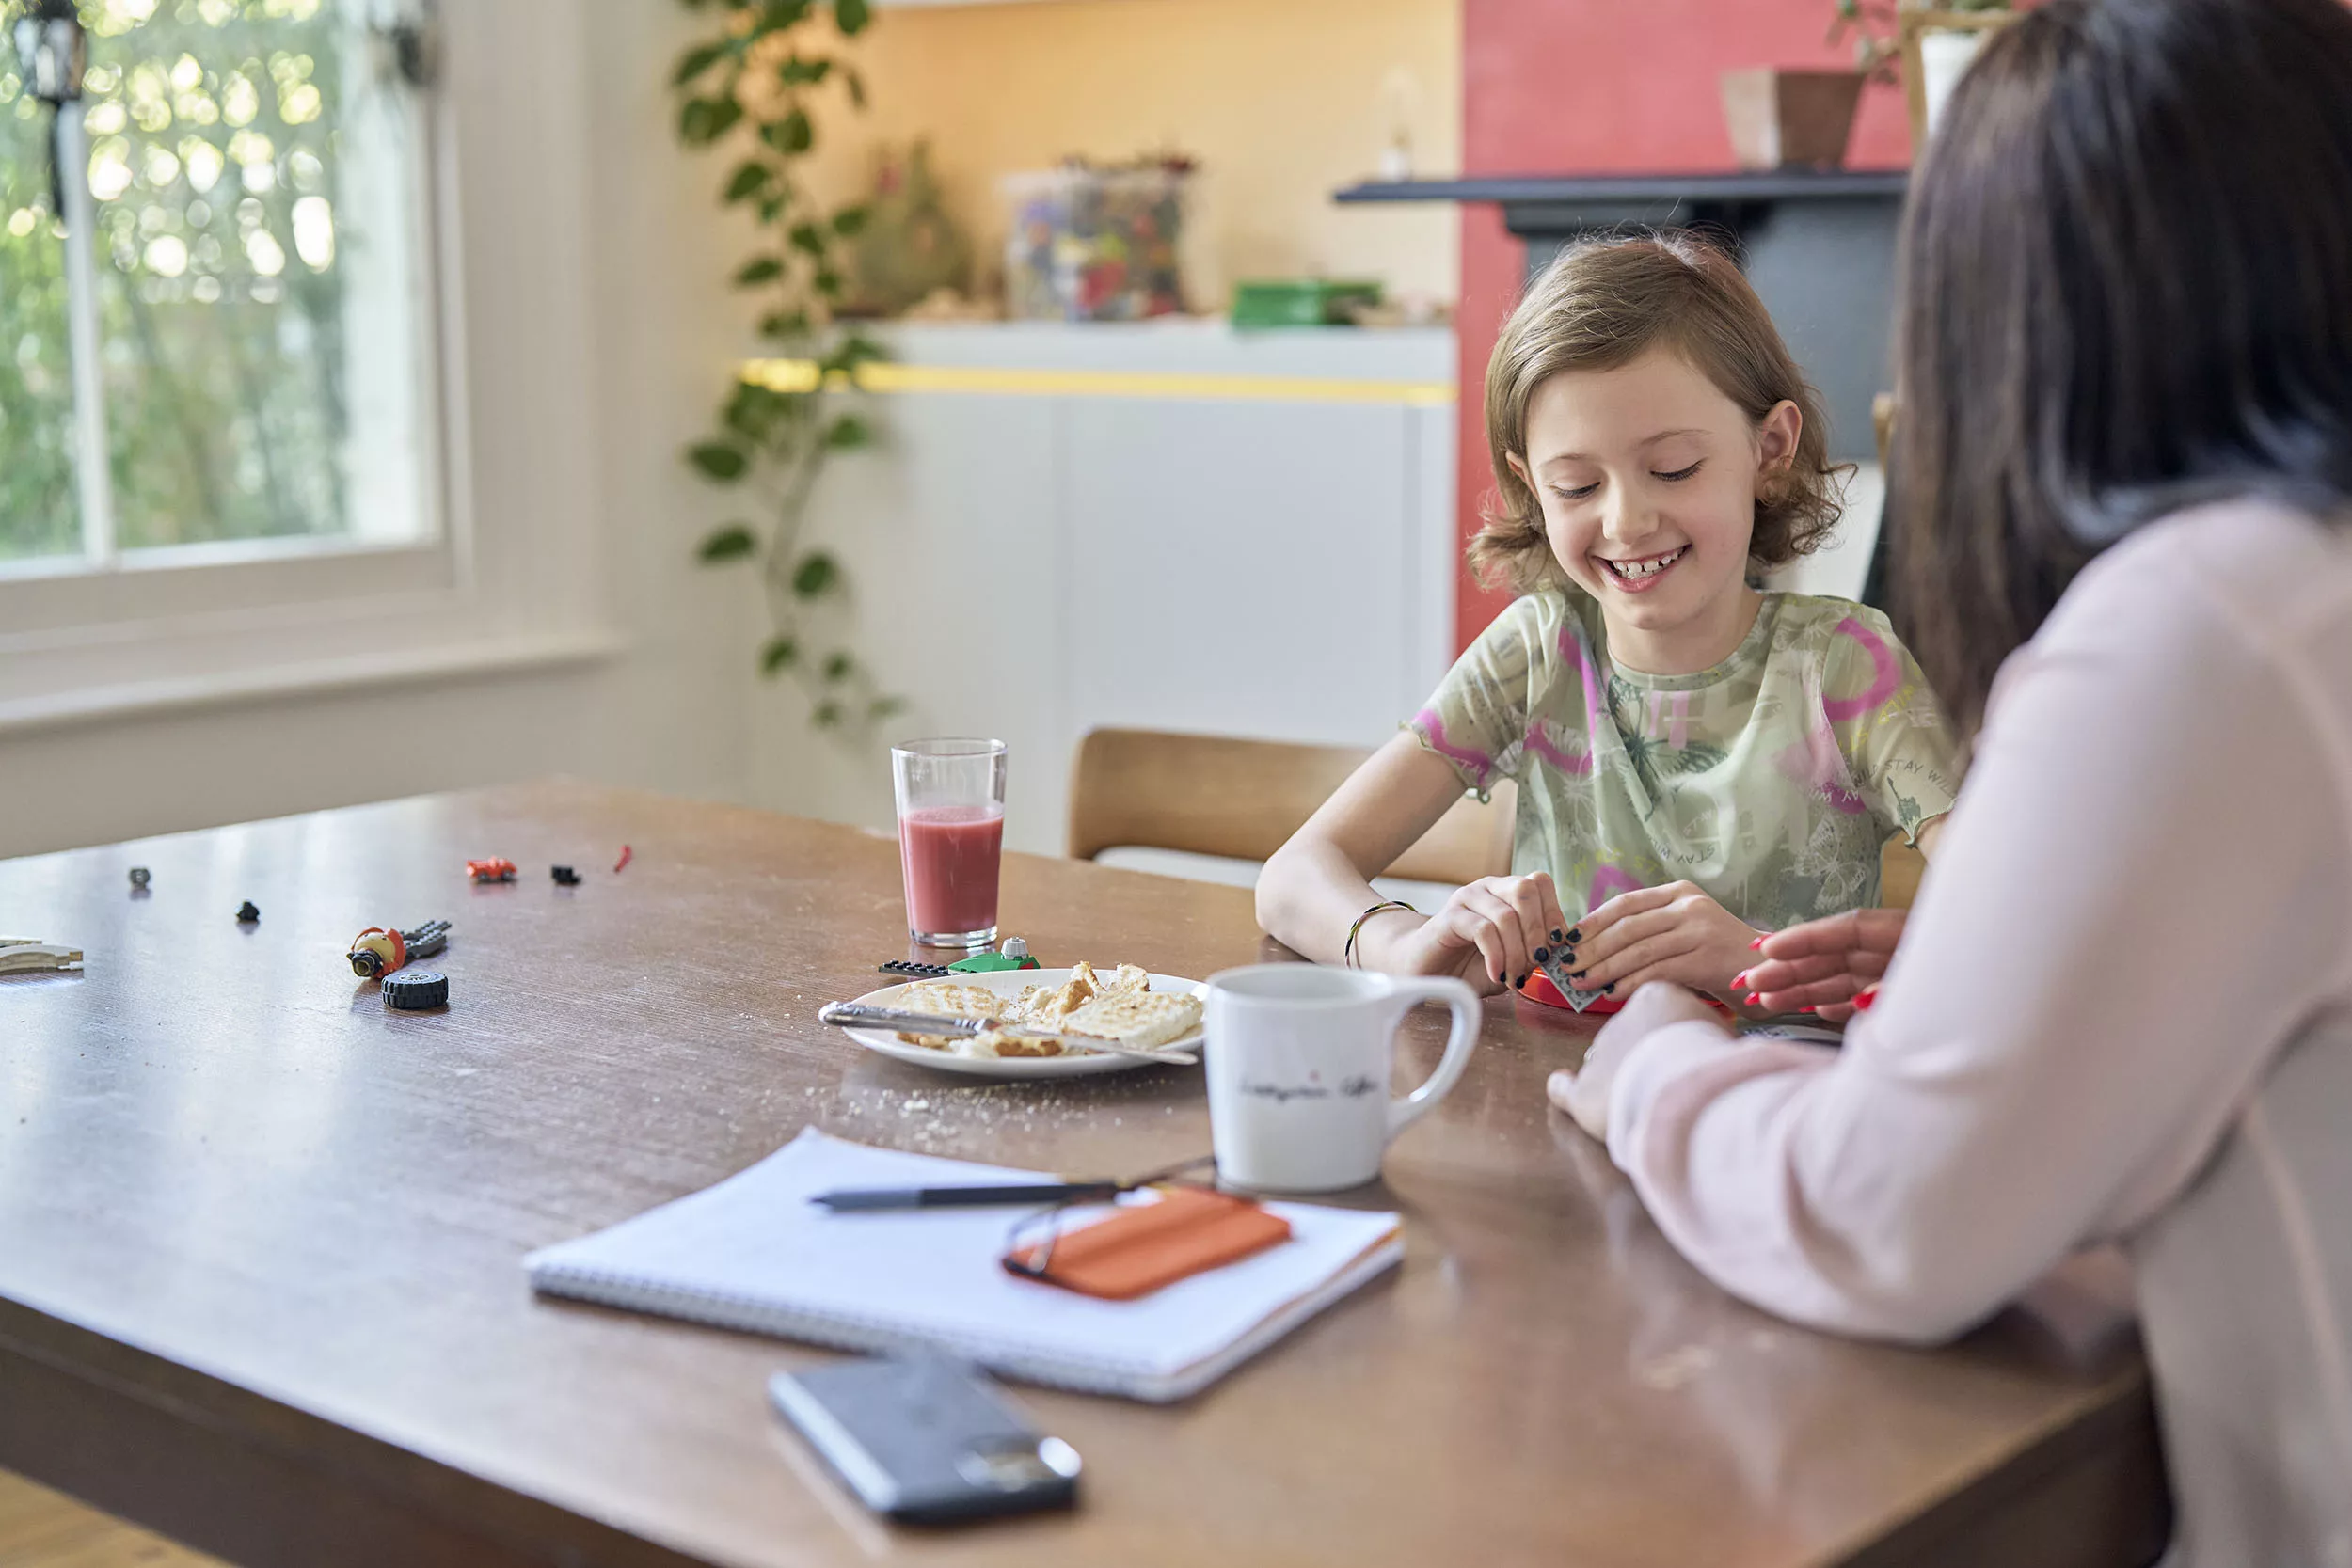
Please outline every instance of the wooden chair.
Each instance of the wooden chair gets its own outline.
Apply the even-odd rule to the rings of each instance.
[[[1360,749],[1105,728],[1089,733],[1079,746],[1073,768],[1068,849],[1071,857],[1089,860],[1112,847],[1150,847],[1254,861],[1268,859],[1371,752]],[[1396,878],[1457,885],[1509,870],[1515,786],[1498,785],[1488,805],[1467,795],[1386,871]]]

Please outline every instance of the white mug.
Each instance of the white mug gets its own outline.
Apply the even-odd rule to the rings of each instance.
[[[1205,1056],[1214,1148],[1220,1181],[1254,1190],[1299,1193],[1334,1191],[1364,1184],[1376,1178],[1385,1148],[1398,1132],[1435,1106],[1458,1082],[1479,1036],[1482,1017],[1478,995],[1459,979],[1400,977],[1357,970],[1283,962],[1226,970],[1208,982]],[[1388,1095],[1395,1036],[1409,1009],[1428,1000],[1449,1004],[1454,1022],[1443,1056],[1432,1076],[1409,1095],[1391,1101]]]

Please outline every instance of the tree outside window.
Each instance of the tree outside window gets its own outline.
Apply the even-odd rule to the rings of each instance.
[[[230,542],[364,543],[418,539],[428,530],[421,412],[429,349],[421,104],[409,80],[417,56],[363,0],[79,0],[89,53],[82,98],[58,112],[79,118],[83,148],[62,177],[82,182],[92,198],[90,267],[99,332],[97,395],[76,399],[69,330],[69,250],[53,190],[50,110],[23,80],[12,52],[0,70],[0,562],[81,558],[100,568],[131,552]],[[112,516],[94,528],[74,467],[91,420],[102,421]]]

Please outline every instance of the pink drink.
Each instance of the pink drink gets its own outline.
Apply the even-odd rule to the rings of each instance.
[[[993,932],[996,925],[1003,816],[1001,805],[925,807],[901,814],[898,822],[903,879],[910,927],[929,936]]]

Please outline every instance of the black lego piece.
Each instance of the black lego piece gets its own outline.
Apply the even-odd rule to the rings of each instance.
[[[947,966],[903,959],[894,959],[879,964],[878,969],[880,973],[920,978],[938,978],[946,976],[953,973]]]
[[[386,977],[381,986],[383,999],[388,1006],[402,1010],[423,1010],[444,1006],[448,999],[448,983],[446,975],[438,972],[406,970]]]
[[[149,888],[151,879],[151,874],[149,868],[144,866],[135,866],[129,869],[129,880],[132,888],[142,890]]]
[[[251,924],[258,923],[260,916],[259,909],[249,900],[242,902],[236,913],[236,921],[240,924]]]
[[[552,879],[557,885],[568,887],[580,885],[581,879],[575,869],[568,865],[555,865],[550,868]]]

